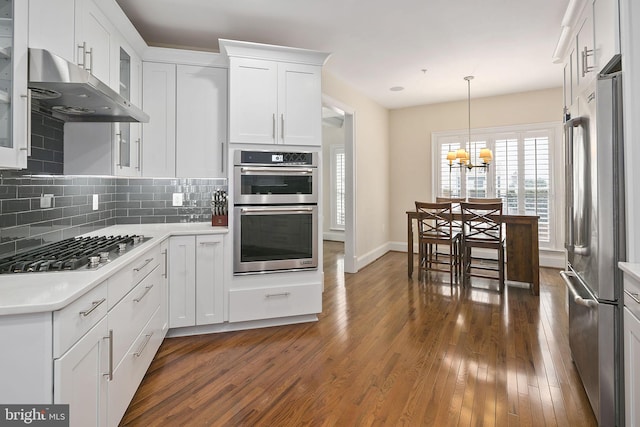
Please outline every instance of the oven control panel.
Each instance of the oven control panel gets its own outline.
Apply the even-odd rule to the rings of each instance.
[[[287,152],[281,151],[275,152],[273,151],[241,150],[235,152],[234,164],[237,166],[249,165],[258,166],[289,166],[293,165],[310,166],[317,166],[317,162],[316,157],[313,152]]]

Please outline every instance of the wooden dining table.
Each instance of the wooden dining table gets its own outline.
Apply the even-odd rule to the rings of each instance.
[[[531,291],[534,295],[539,295],[539,255],[538,232],[538,216],[526,215],[508,215],[502,214],[501,221],[505,224],[506,232],[506,280],[529,283]],[[407,258],[408,276],[412,277],[414,266],[413,258],[414,252],[414,237],[413,224],[419,215],[415,210],[407,211]],[[453,213],[453,220],[461,221],[462,213]]]

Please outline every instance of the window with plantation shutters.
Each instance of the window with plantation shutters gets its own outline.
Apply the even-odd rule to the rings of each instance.
[[[560,206],[554,206],[554,193],[562,193],[562,181],[559,180],[559,191],[554,191],[553,170],[561,170],[563,162],[561,151],[556,144],[561,144],[559,124],[548,124],[477,130],[473,132],[471,145],[467,143],[468,131],[434,133],[432,139],[433,147],[438,159],[434,165],[436,186],[435,190],[436,196],[453,197],[497,197],[503,199],[504,213],[514,215],[535,215],[539,217],[538,224],[540,247],[561,247],[560,226],[562,215]],[[460,168],[455,166],[450,168],[447,153],[451,150],[455,150],[461,146],[469,150],[472,163],[477,165],[482,163],[478,156],[480,149],[484,147],[490,148],[493,153],[493,160],[488,168]]]
[[[332,188],[331,213],[331,229],[344,230],[345,226],[345,154],[343,145],[331,145],[331,184]]]

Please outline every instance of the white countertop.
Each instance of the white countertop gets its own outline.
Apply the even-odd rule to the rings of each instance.
[[[627,274],[633,278],[638,281],[640,281],[640,263],[619,262],[618,265],[621,270],[626,274]]]
[[[117,235],[128,235],[139,234],[152,238],[132,249],[129,254],[121,256],[94,271],[76,271],[4,274],[0,275],[0,315],[20,314],[41,312],[58,310],[64,307],[105,280],[137,255],[159,244],[171,235],[183,235],[224,234],[228,233],[228,227],[213,227],[208,223],[171,223],[167,224],[148,224],[116,225],[85,234],[88,236]]]

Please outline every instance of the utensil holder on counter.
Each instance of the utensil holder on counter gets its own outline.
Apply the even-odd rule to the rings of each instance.
[[[212,195],[211,207],[212,217],[212,226],[228,226],[228,214],[227,191],[220,189],[216,189]]]

